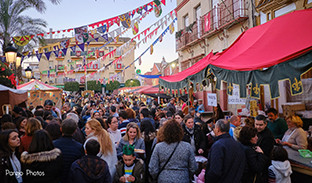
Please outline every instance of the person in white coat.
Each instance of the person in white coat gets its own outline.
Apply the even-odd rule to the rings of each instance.
[[[272,152],[272,164],[273,165],[269,166],[269,182],[282,183],[291,183],[290,175],[292,174],[291,166],[289,161],[288,160],[288,154],[286,150],[281,146],[275,146]]]

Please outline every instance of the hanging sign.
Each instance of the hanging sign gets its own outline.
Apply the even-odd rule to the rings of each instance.
[[[207,96],[208,102],[208,106],[215,106],[216,108],[217,104],[217,97],[216,93],[208,93]]]
[[[231,95],[228,95],[228,104],[246,104],[246,99],[244,99],[240,98],[239,87],[239,85],[232,85],[230,89],[233,89],[232,93],[232,97]]]

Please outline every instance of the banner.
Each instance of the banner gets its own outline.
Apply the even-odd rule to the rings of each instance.
[[[204,20],[205,24],[204,28],[206,29],[204,29],[205,31],[206,32],[210,30],[211,28],[211,24],[210,11],[204,18],[205,22]]]
[[[17,45],[20,46],[24,46],[28,44],[30,40],[35,36],[33,35],[29,36],[29,35],[25,36],[16,36],[12,38],[13,42]]]
[[[88,37],[89,35],[87,26],[81,26],[83,27],[75,28],[75,36],[76,40],[80,43],[85,43],[88,39]]]

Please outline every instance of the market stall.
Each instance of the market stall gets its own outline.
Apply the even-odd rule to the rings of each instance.
[[[28,100],[27,102],[29,106],[33,106],[35,107],[39,105],[44,105],[45,100],[47,100],[49,99],[53,101],[59,109],[62,107],[62,95],[63,91],[60,89],[46,84],[37,80],[31,80],[30,82],[17,86],[17,89],[24,90],[28,91]]]
[[[1,97],[0,104],[0,116],[1,116],[6,113],[7,113],[14,108],[14,107],[23,103],[26,102],[27,98],[27,91],[23,90],[18,90],[10,88],[0,84],[0,93]]]

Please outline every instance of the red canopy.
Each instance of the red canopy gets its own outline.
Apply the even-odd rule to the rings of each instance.
[[[155,94],[159,93],[164,94],[164,91],[159,91],[159,86],[158,85],[156,86],[152,86],[154,87],[143,89],[145,90],[140,91],[141,94]]]
[[[218,59],[211,64],[215,66],[226,69],[244,71],[253,70],[270,67],[298,56],[312,49],[312,9],[308,9],[293,12],[276,18],[264,24],[252,28],[241,34],[235,42],[231,46],[221,53]]]
[[[207,67],[212,61],[217,56],[214,56],[212,52],[211,53],[207,55],[207,56],[200,60],[191,67],[188,68],[181,72],[177,73],[173,75],[167,76],[160,76],[160,79],[162,79],[168,82],[176,82],[181,81],[188,77],[189,76],[193,75],[197,73]]]
[[[178,82],[183,80],[189,76],[196,74],[205,68],[210,64],[225,69],[242,71],[255,70],[272,66],[294,58],[312,49],[312,9],[307,9],[305,10],[295,11],[291,13],[278,17],[264,24],[252,28],[242,33],[230,47],[220,54],[214,55],[211,53],[186,70],[170,76],[159,77],[166,82]]]

